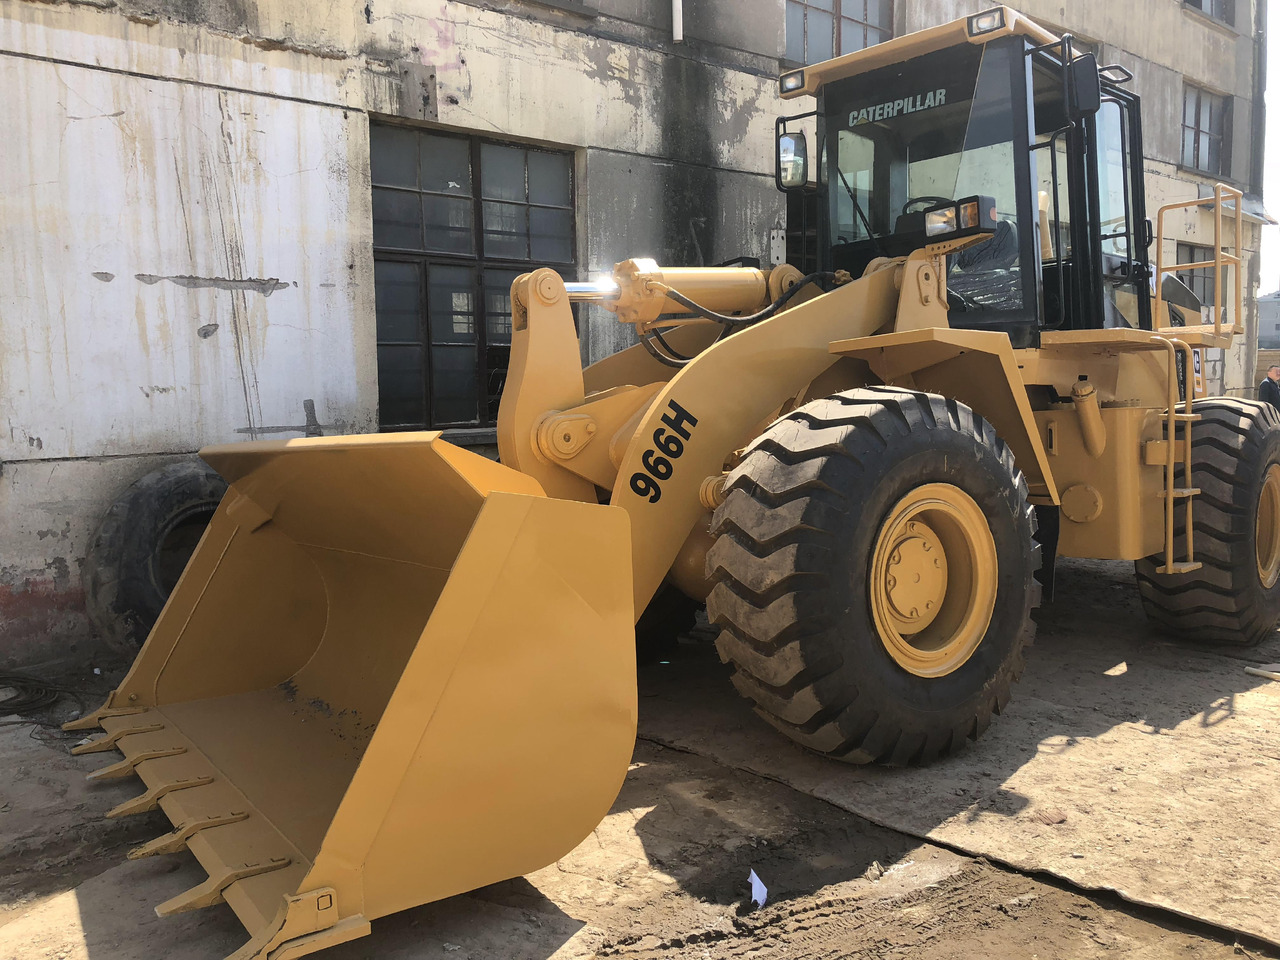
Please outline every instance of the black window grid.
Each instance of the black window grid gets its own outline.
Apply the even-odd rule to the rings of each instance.
[[[387,420],[379,410],[380,429],[385,432],[466,427],[494,427],[510,354],[511,310],[508,288],[513,277],[545,265],[558,269],[568,280],[576,277],[576,180],[572,153],[484,137],[457,135],[396,125],[392,129],[406,130],[433,138],[468,143],[469,190],[466,194],[426,189],[374,182],[372,188],[407,195],[437,197],[470,201],[471,252],[464,253],[425,249],[427,224],[421,223],[423,238],[419,249],[374,242],[375,269],[378,262],[413,264],[417,266],[417,340],[377,339],[380,380],[383,375],[381,358],[384,348],[421,350],[422,378],[422,419]],[[469,287],[474,344],[440,339],[432,326],[429,306],[432,268],[466,267],[474,271]],[[433,383],[433,361],[438,350],[475,346],[476,417],[472,418],[441,417]],[[487,252],[482,209],[486,201],[522,207],[530,244],[529,257],[502,257]],[[485,198],[480,149],[486,144],[524,151],[525,195],[523,201]],[[534,202],[529,198],[528,155],[535,153],[563,158],[568,167],[568,204]],[[566,212],[569,216],[568,260],[532,259],[532,209]],[[506,299],[505,310],[491,310],[488,294],[496,290]],[[497,273],[503,283],[491,283]]]
[[[1213,267],[1202,267],[1186,271],[1181,271],[1177,275],[1196,295],[1204,306],[1212,308],[1215,303],[1216,278]],[[1178,242],[1176,251],[1178,264],[1212,261],[1214,257],[1213,248]],[[1199,322],[1199,318],[1194,318],[1194,322]]]
[[[814,63],[869,47],[893,37],[894,0],[786,0],[787,16],[786,61],[799,64]],[[821,21],[831,18],[830,37],[826,37]],[[799,37],[793,35],[798,25]],[[820,31],[811,35],[811,30]]]
[[[1216,94],[1190,84],[1185,84],[1181,125],[1180,162],[1182,166],[1209,174],[1227,176],[1229,172],[1232,98]]]

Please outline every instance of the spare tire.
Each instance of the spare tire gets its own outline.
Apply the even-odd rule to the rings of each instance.
[[[204,462],[196,460],[171,464],[137,479],[106,512],[91,541],[83,570],[87,613],[108,646],[132,656],[147,637],[227,488],[226,482]]]

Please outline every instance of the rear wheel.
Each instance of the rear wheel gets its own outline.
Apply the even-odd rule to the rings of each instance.
[[[1192,425],[1192,485],[1202,491],[1193,501],[1195,559],[1203,566],[1193,573],[1171,576],[1158,573],[1164,557],[1156,555],[1136,562],[1135,567],[1143,606],[1149,618],[1171,632],[1196,641],[1242,646],[1255,645],[1273,632],[1280,617],[1280,415],[1268,404],[1244,400],[1215,398],[1193,403],[1193,409],[1202,419]],[[1185,522],[1182,508],[1175,513],[1175,553],[1185,557]],[[1179,469],[1177,483],[1183,484]]]
[[[1030,612],[1038,604],[1040,555],[1026,486],[1009,450],[988,423],[963,404],[934,395],[882,387],[854,390],[810,403],[773,424],[752,446],[727,481],[727,498],[714,515],[707,573],[716,583],[708,599],[708,616],[721,630],[717,644],[722,658],[734,665],[734,683],[764,719],[802,745],[849,762],[925,763],[976,737],[1005,705],[1034,630]]]

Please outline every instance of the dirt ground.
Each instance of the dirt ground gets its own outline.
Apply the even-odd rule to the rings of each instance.
[[[1159,911],[1131,906],[1112,893],[1085,893],[1060,880],[1018,871],[881,826],[745,766],[665,745],[673,718],[705,724],[684,696],[678,662],[647,667],[641,677],[641,735],[625,785],[610,814],[584,842],[561,861],[537,873],[374,922],[371,936],[320,954],[328,960],[411,960],[442,956],[455,960],[579,960],[583,958],[922,958],[928,960],[1131,957],[1154,960],[1278,955],[1251,941],[1237,948],[1230,933]],[[227,906],[159,920],[153,905],[203,880],[203,872],[188,854],[125,862],[125,849],[169,828],[158,814],[112,822],[101,818],[106,809],[139,792],[136,780],[86,785],[83,774],[110,761],[112,754],[70,757],[70,740],[33,724],[0,726],[0,960],[221,960],[247,938]],[[1048,614],[1042,660],[1059,674],[1080,658],[1061,655],[1079,629],[1143,630],[1113,568],[1074,569],[1071,605]],[[689,669],[715,672],[714,656],[695,638],[680,649]],[[770,898],[762,909],[751,909],[747,876],[752,869],[767,886]],[[1061,675],[1062,684],[1088,709],[1087,676]],[[1047,693],[1034,675],[1016,693],[1036,702]],[[1252,891],[1262,903],[1276,904],[1273,887]],[[1121,709],[1148,713],[1126,700]],[[1019,722],[1012,710],[999,724]],[[981,742],[966,753],[981,757]]]

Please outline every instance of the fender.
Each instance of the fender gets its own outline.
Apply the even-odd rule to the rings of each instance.
[[[1032,500],[1042,505],[1058,505],[1059,494],[1011,343],[1004,332],[935,327],[835,342],[830,347],[833,354],[865,360],[873,374],[884,383],[934,393],[961,401],[989,421],[1009,447],[1026,479]]]

